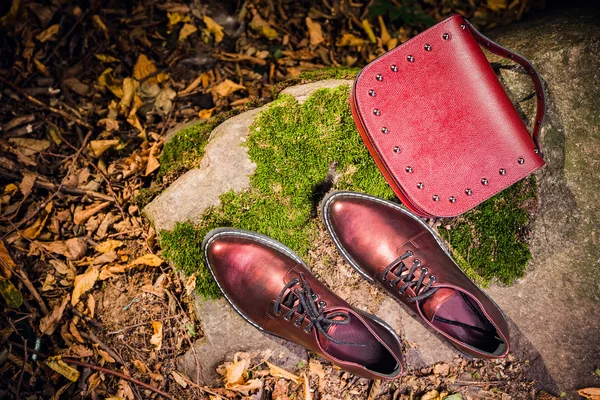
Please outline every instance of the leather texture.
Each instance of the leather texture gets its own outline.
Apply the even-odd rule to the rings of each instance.
[[[206,237],[203,244],[206,263],[224,296],[236,311],[248,322],[260,330],[297,343],[320,355],[350,372],[372,379],[394,379],[403,373],[404,367],[400,340],[392,328],[374,316],[352,307],[313,276],[302,260],[288,248],[273,239],[251,232],[230,228],[221,228],[211,231]],[[278,298],[286,299],[294,289],[300,290],[299,285],[293,285],[285,292],[286,284],[304,278],[315,296],[314,305],[320,303],[325,317],[341,312],[349,315],[350,324],[361,329],[347,329],[348,325],[332,325],[328,327],[328,334],[339,339],[351,342],[359,342],[361,346],[334,344],[314,327],[309,327],[310,319],[304,318],[297,311],[288,319],[285,315],[293,308],[282,303],[278,311],[275,304]],[[377,351],[386,353],[393,370],[381,372],[366,363],[377,363],[375,355]]]
[[[327,229],[338,249],[355,270],[372,283],[379,283],[393,296],[407,306],[412,313],[420,318],[433,329],[445,337],[460,350],[474,357],[485,358],[498,358],[505,357],[509,350],[509,334],[507,321],[498,306],[462,272],[446,251],[438,237],[419,217],[396,204],[366,194],[351,192],[334,192],[323,200],[323,218]],[[493,350],[483,351],[439,328],[432,320],[446,301],[451,301],[457,294],[461,297],[461,292],[468,298],[469,302],[480,309],[480,314],[487,320],[481,325],[493,327],[494,333],[502,343]],[[425,270],[417,269],[415,279],[423,277],[423,284],[430,283],[435,293],[424,300],[411,301],[415,296],[422,295],[426,289],[411,287],[402,295],[398,289],[405,283],[407,275],[391,273],[384,277],[384,269],[405,252],[412,252],[411,256],[403,261],[409,267],[416,259]],[[443,312],[457,313],[462,311],[451,308]],[[392,285],[398,277],[401,282]],[[464,308],[469,311],[470,306]]]
[[[357,76],[351,92],[351,107],[356,124],[365,144],[391,187],[403,203],[418,215],[429,217],[450,217],[464,213],[543,166],[539,135],[545,112],[545,96],[539,75],[525,58],[494,43],[478,32],[461,15],[455,15],[427,30],[370,63]],[[513,60],[525,67],[534,82],[538,103],[532,138],[499,81],[479,44],[490,51]]]

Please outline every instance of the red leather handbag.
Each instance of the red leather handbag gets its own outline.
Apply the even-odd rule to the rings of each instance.
[[[460,15],[454,15],[420,34],[370,63],[357,76],[351,92],[351,108],[358,129],[373,158],[398,197],[409,209],[424,217],[449,217],[461,214],[527,176],[544,165],[539,136],[545,113],[545,95],[540,77],[530,62],[523,57],[502,47],[485,37]],[[537,110],[532,137],[495,74],[480,45],[494,54],[513,60],[523,66],[534,82],[537,99]]]

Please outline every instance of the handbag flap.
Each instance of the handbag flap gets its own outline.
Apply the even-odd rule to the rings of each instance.
[[[460,15],[455,15],[422,33],[372,62],[361,71],[354,84],[352,98],[355,117],[367,145],[392,187],[396,186],[415,208],[432,216],[457,216],[520,180],[544,164],[530,135],[465,21]]]

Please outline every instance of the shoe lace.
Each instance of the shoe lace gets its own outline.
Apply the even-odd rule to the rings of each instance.
[[[281,306],[282,304],[291,309],[283,316],[286,321],[290,321],[296,312],[299,316],[294,323],[295,327],[300,327],[306,319],[311,322],[304,328],[305,333],[309,333],[315,328],[331,342],[342,345],[346,345],[363,346],[363,344],[341,341],[330,336],[327,331],[331,325],[344,325],[350,322],[350,317],[348,313],[340,311],[328,313],[325,317],[324,312],[327,303],[324,301],[318,301],[318,296],[312,290],[306,279],[304,274],[300,274],[300,279],[296,278],[287,283],[276,300],[274,306],[274,312],[277,316],[281,315]],[[334,319],[340,317],[342,319]],[[296,287],[298,284],[300,288]]]
[[[385,268],[382,274],[382,280],[387,282],[389,273],[393,273],[398,277],[389,281],[389,285],[393,287],[397,286],[401,282],[405,283],[399,289],[400,294],[405,295],[406,290],[412,287],[418,295],[413,297],[409,297],[408,301],[413,302],[421,300],[433,295],[438,289],[430,287],[436,280],[435,276],[430,274],[426,267],[421,267],[421,262],[420,260],[416,259],[413,262],[412,267],[409,268],[404,261],[407,258],[413,256],[412,250],[408,250],[398,257]],[[415,280],[415,271],[420,267],[421,275]],[[428,281],[424,286],[423,281],[428,274],[430,276]],[[409,272],[403,276],[402,274],[407,271]]]

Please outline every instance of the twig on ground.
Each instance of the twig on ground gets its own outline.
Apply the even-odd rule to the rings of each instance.
[[[69,306],[69,310],[76,316],[82,319],[87,323],[88,323],[98,329],[102,329],[102,326],[98,320],[94,318],[92,318],[84,314],[73,306]]]
[[[200,390],[201,391],[216,397],[219,399],[224,400],[226,399],[215,392],[214,392],[210,390],[205,387],[199,385],[192,381],[184,375],[180,374],[184,381],[190,385]]]
[[[90,130],[92,129],[92,126],[86,122],[62,110],[49,106],[32,96],[28,94],[22,89],[17,86],[11,82],[7,80],[0,76],[0,82],[1,82],[16,91],[20,95],[25,98],[30,102],[44,109],[53,113],[61,116],[66,119],[76,123]]]
[[[119,355],[107,345],[99,339],[96,335],[91,332],[80,331],[81,336],[87,339],[96,344],[103,350],[107,352],[112,358],[116,360],[117,363],[124,365],[123,361]]]
[[[74,195],[79,195],[84,196],[84,195],[101,200],[113,202],[116,200],[112,197],[104,194],[72,187],[67,186],[59,187],[52,183],[48,182],[42,182],[37,180],[34,182],[34,186],[40,188],[51,191],[59,191],[62,193]],[[7,178],[17,180],[15,181],[19,181],[23,178],[19,174],[13,173],[0,169],[0,175]]]

